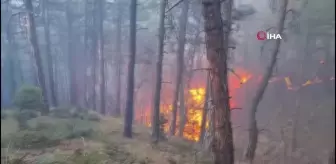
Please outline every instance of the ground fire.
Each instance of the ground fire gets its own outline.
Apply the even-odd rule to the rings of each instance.
[[[189,140],[198,141],[200,135],[202,118],[203,108],[205,100],[206,88],[205,80],[204,82],[197,83],[197,85],[191,85],[190,89],[185,91],[185,96],[186,122],[183,134],[183,137]],[[237,99],[237,94],[240,89],[247,83],[254,78],[258,81],[262,79],[260,75],[256,76],[244,69],[240,68],[237,68],[229,74],[229,89],[231,98],[230,103],[231,109],[240,109],[242,108],[238,105],[242,103],[242,98]],[[269,80],[269,83],[282,82],[286,84],[288,90],[295,91],[300,88],[308,86],[314,84],[320,83],[323,81],[317,77],[316,77],[307,81],[300,85],[293,85],[290,77],[274,77]],[[171,88],[170,90],[162,90],[162,101],[160,110],[163,115],[169,120],[164,126],[164,131],[168,132],[169,128],[172,105],[169,103],[171,99],[167,100],[165,96],[168,95],[164,92],[174,92]],[[136,112],[136,121],[137,121],[149,127],[151,126],[151,107],[142,107],[141,111],[136,108],[136,111],[140,111],[142,112]],[[177,132],[179,128],[179,115],[177,115]],[[334,81],[334,76],[329,79]]]

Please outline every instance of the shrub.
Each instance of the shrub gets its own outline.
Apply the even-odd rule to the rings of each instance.
[[[89,111],[87,115],[87,119],[91,121],[100,121],[101,119],[100,115],[96,112],[92,111]]]
[[[20,112],[16,114],[16,118],[18,122],[19,126],[19,127],[21,130],[24,129],[28,128],[28,126],[27,121],[31,119],[36,118],[38,115],[38,113],[34,111],[28,110],[24,110],[20,111]]]
[[[7,137],[2,139],[2,147],[7,141],[7,143],[11,142],[12,146],[15,148],[19,148],[23,149],[34,148],[38,149],[39,148],[43,148],[56,145],[58,144],[60,140],[56,138],[54,138],[49,134],[45,132],[41,131],[23,130],[12,134]]]
[[[105,163],[109,160],[107,155],[99,152],[95,152],[85,153],[81,151],[83,150],[77,149],[76,149],[73,154],[69,155],[61,154],[48,154],[37,157],[36,161],[34,162],[37,164],[92,164]]]
[[[43,96],[42,91],[39,87],[31,86],[25,86],[21,87],[17,93],[16,93],[14,101],[15,105],[20,109],[39,110],[41,110],[43,107]]]
[[[70,108],[62,107],[61,108],[57,108],[51,111],[50,114],[52,116],[58,118],[72,118],[72,114],[70,110],[71,110]]]
[[[94,133],[94,123],[86,120],[74,119],[57,119],[45,116],[30,120],[26,126],[30,128],[12,133],[2,137],[1,142],[1,146],[6,147],[10,141],[11,145],[15,148],[22,148],[20,149],[29,148],[43,148],[47,147],[54,146],[59,143],[59,141],[66,139],[70,139],[82,137],[90,138]]]
[[[57,108],[51,111],[51,116],[58,118],[74,118],[87,119],[88,115],[88,110],[75,108],[67,107],[60,107],[62,108]]]
[[[50,114],[52,116],[58,118],[78,118],[83,120],[96,121],[100,121],[101,117],[100,116],[97,112],[85,109],[71,108],[61,107],[63,108],[57,108],[51,111]]]

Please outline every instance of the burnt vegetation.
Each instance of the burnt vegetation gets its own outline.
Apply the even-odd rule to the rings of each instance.
[[[239,0],[1,0],[1,163],[8,164],[96,164],[100,163],[123,164],[234,164],[238,163],[275,164],[335,164],[335,32],[335,0],[261,0],[257,1]],[[258,40],[256,36],[260,30],[282,38]]]

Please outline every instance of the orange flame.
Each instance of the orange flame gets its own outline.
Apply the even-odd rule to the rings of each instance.
[[[197,86],[194,86],[185,93],[186,99],[185,105],[186,113],[186,121],[183,133],[183,137],[189,140],[198,141],[200,136],[202,120],[203,108],[204,107],[206,90],[205,84]],[[246,83],[252,78],[252,74],[243,69],[240,68],[235,70],[236,75],[232,74],[229,74],[229,87],[230,96],[233,97],[230,101],[230,105],[233,109],[238,104],[235,99],[237,89],[241,88],[242,84]],[[139,121],[149,127],[151,127],[151,111],[148,107],[141,110],[135,110],[137,111],[135,119]],[[160,104],[160,112],[169,120],[164,126],[164,131],[168,132],[170,124],[171,113],[172,109],[172,104]],[[162,101],[166,100],[166,92],[173,92],[170,90],[162,90]],[[179,128],[179,121],[177,121],[177,131]],[[209,127],[209,122],[207,122],[205,127]],[[177,120],[179,120],[180,115],[177,115]]]

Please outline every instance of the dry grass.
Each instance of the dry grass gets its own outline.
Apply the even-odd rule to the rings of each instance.
[[[25,159],[29,164],[36,163],[40,160],[51,160],[60,159],[67,162],[63,164],[82,164],[83,160],[90,164],[97,164],[94,162],[87,162],[89,159],[76,159],[76,162],[66,160],[79,152],[82,158],[87,158],[90,156],[95,159],[108,164],[129,164],[133,163],[146,164],[208,164],[212,163],[210,154],[204,151],[200,151],[199,145],[197,144],[178,137],[171,137],[166,141],[161,142],[157,145],[152,144],[150,136],[150,129],[142,125],[135,124],[133,127],[133,138],[131,139],[124,138],[122,135],[123,129],[123,119],[121,118],[104,117],[98,124],[98,132],[94,138],[85,138],[81,137],[76,139],[68,140],[62,140],[59,145],[53,147],[41,149],[19,150],[20,149],[15,150],[9,147],[9,149],[2,149],[6,154],[2,153],[2,157],[9,156],[12,158],[19,158],[25,155]],[[281,144],[275,142],[266,136],[262,135],[261,134],[257,152],[256,163],[279,163],[283,158],[283,152]],[[238,164],[238,159],[242,159],[242,156],[245,143],[241,141],[246,135],[235,130],[235,146],[236,144],[235,152]],[[2,135],[8,134],[17,131],[17,125],[15,120],[5,119],[7,120],[2,120]],[[303,161],[296,161],[295,164],[298,164]],[[264,153],[270,151],[269,155]],[[270,150],[272,146],[274,149]],[[286,162],[290,163],[294,162]]]
[[[162,164],[169,164],[174,163],[173,160],[177,163],[186,164],[190,163],[195,163],[195,157],[194,153],[196,150],[194,146],[194,143],[175,137],[170,138],[168,141],[164,141],[156,145],[152,145],[150,137],[150,130],[142,125],[133,125],[133,138],[131,139],[124,138],[122,135],[123,125],[122,119],[110,118],[104,118],[101,125],[101,131],[107,135],[103,135],[108,137],[107,142],[112,143],[117,145],[131,154],[138,159],[144,159],[142,160],[152,161],[149,163]],[[204,159],[203,160],[196,163],[208,163],[209,159]]]
[[[156,145],[152,144],[150,136],[150,129],[141,125],[134,125],[133,130],[133,138],[131,139],[124,138],[122,135],[123,129],[123,119],[119,118],[104,117],[99,124],[99,129],[97,133],[97,136],[92,139],[84,138],[83,137],[70,140],[62,140],[59,145],[52,147],[40,149],[29,149],[24,150],[9,148],[4,148],[2,152],[7,152],[1,156],[4,157],[10,157],[11,159],[15,159],[23,157],[26,163],[40,163],[37,161],[44,161],[41,163],[46,163],[45,161],[59,160],[68,162],[65,164],[80,164],[77,162],[70,162],[66,160],[80,151],[85,156],[95,153],[102,155],[101,162],[112,163],[123,163],[160,164],[170,164],[174,163],[179,164],[204,164],[209,163],[208,155],[206,159],[201,153],[195,154],[198,152],[194,145],[194,143],[175,137],[170,138],[169,141],[164,141]],[[15,120],[2,120],[2,135],[5,135],[17,131]],[[56,119],[52,122],[57,122]]]

